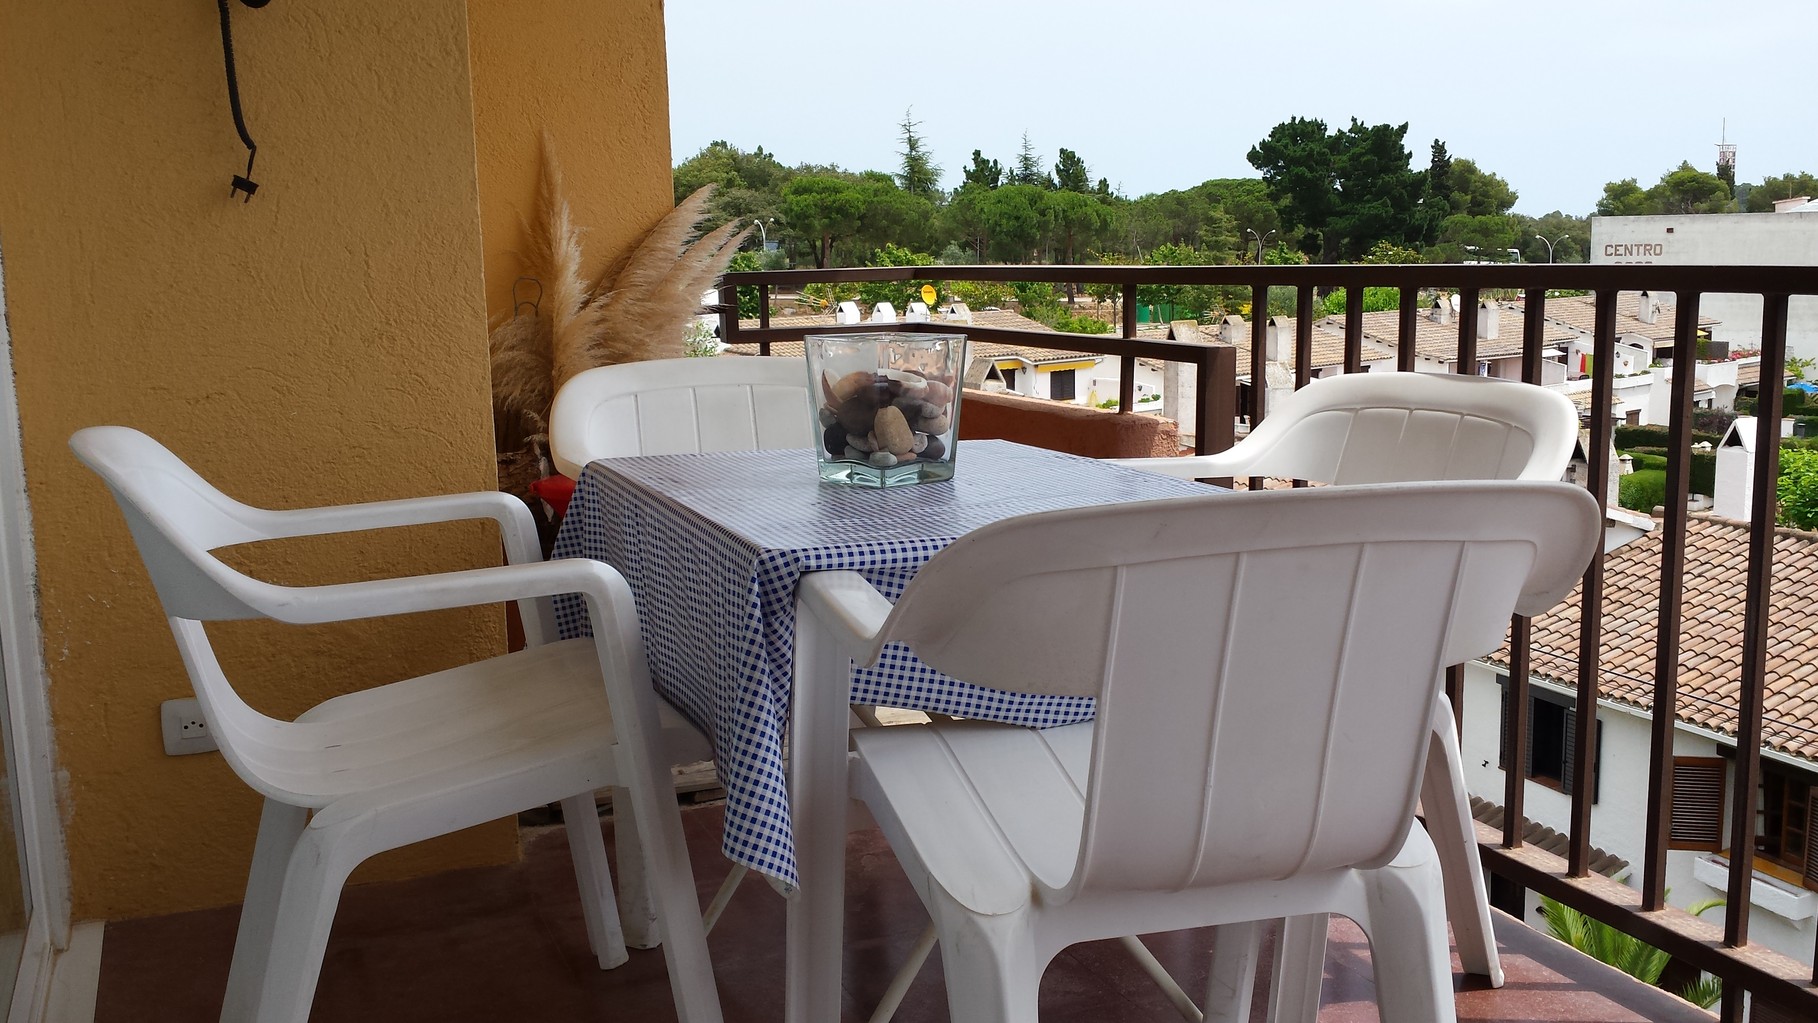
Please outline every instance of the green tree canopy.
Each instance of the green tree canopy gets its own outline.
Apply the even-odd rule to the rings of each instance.
[[[1658,213],[1669,214],[1717,213],[1730,212],[1734,206],[1731,188],[1715,174],[1695,168],[1688,162],[1683,162],[1679,167],[1663,176],[1660,182],[1646,193]]]
[[[1663,175],[1658,183],[1643,191],[1634,177],[1606,184],[1603,197],[1594,210],[1598,216],[1617,216],[1715,213],[1732,212],[1734,200],[1730,187],[1715,174],[1697,169],[1688,162],[1682,162],[1679,167]]]
[[[1818,177],[1806,172],[1790,172],[1784,175],[1770,176],[1748,190],[1746,212],[1772,212],[1774,201],[1803,196],[1818,198]]]
[[[1379,240],[1405,241],[1418,230],[1415,213],[1423,182],[1410,166],[1410,157],[1403,143],[1408,125],[1367,125],[1354,118],[1346,129],[1330,133],[1321,120],[1294,118],[1277,126],[1249,152],[1248,159],[1260,172],[1286,223],[1302,232],[1301,248],[1327,262],[1358,258]]]
[[[1078,193],[1086,193],[1092,191],[1089,168],[1077,153],[1062,146],[1054,167],[1054,177],[1057,189]]]
[[[1001,164],[995,160],[986,160],[979,149],[973,149],[971,162],[964,172],[963,187],[967,185],[975,185],[990,189],[998,187],[1002,183],[1003,171]]]
[[[934,163],[917,131],[920,122],[912,120],[912,108],[907,110],[898,127],[904,148],[899,154],[903,162],[897,180],[904,192],[932,202],[940,197],[939,181],[942,168]]]
[[[1053,188],[1053,179],[1047,174],[1028,134],[1024,132],[1015,167],[1011,172],[1009,179],[1012,184],[1033,185],[1049,188]]]

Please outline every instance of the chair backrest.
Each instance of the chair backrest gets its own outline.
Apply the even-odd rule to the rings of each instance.
[[[575,375],[557,392],[550,420],[550,450],[558,471],[577,479],[587,462],[606,457],[811,447],[817,442],[811,427],[814,412],[804,360],[778,357],[725,356],[660,360],[594,368]]]
[[[222,547],[270,539],[277,534],[265,525],[274,513],[240,503],[218,491],[161,444],[136,430],[114,425],[79,430],[69,442],[77,457],[104,479],[124,514],[162,604],[211,731],[226,760],[245,783],[267,796],[289,802],[301,802],[308,786],[302,777],[291,774],[296,735],[312,727],[267,717],[246,704],[232,688],[215,655],[202,622],[270,617],[291,590],[245,576],[209,552]]]
[[[1578,415],[1570,399],[1555,391],[1514,381],[1454,374],[1372,372],[1321,379],[1291,394],[1228,454],[1237,464],[1233,475],[1268,476],[1347,484],[1463,479],[1561,480],[1577,438]]]
[[[1556,603],[1575,583],[1599,544],[1597,504],[1570,484],[1480,481],[1329,488],[1200,497],[1044,513],[1008,520],[964,536],[921,569],[887,620],[878,641],[907,643],[930,665],[975,684],[1016,691],[1099,697],[1091,773],[1082,808],[1084,837],[1070,881],[1054,880],[1051,898],[1067,899],[1085,890],[1173,890],[1387,862],[1405,838],[1418,789],[1441,669],[1490,652],[1502,642],[1512,610],[1534,614]]]

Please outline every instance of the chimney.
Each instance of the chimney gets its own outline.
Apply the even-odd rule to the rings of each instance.
[[[1480,304],[1478,312],[1478,336],[1480,340],[1494,340],[1498,338],[1499,330],[1500,307],[1498,303],[1492,302],[1485,302]]]
[[[1753,466],[1756,443],[1757,418],[1752,417],[1737,417],[1716,449],[1714,513],[1721,517],[1746,522],[1751,518],[1752,494],[1754,475]]]
[[[1272,316],[1267,320],[1265,332],[1265,361],[1286,364],[1288,361],[1286,349],[1285,324],[1282,318]]]
[[[873,308],[871,320],[876,323],[894,323],[898,321],[897,312],[892,302],[877,302]]]
[[[848,300],[838,303],[835,320],[836,324],[858,324],[862,319],[856,302]]]
[[[1638,295],[1638,305],[1636,317],[1639,321],[1645,324],[1655,324],[1658,310],[1658,305],[1649,292],[1643,291]]]
[[[1221,323],[1219,337],[1221,343],[1229,345],[1237,345],[1245,336],[1248,326],[1241,316],[1234,314],[1229,314],[1224,317]]]
[[[1430,311],[1430,320],[1443,325],[1452,323],[1452,310],[1449,299],[1443,295],[1435,298]]]

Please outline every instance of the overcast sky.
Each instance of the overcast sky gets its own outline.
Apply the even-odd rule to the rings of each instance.
[[[1747,4],[1683,0],[1283,0],[1237,4],[1213,0],[911,0],[666,0],[673,159],[680,162],[717,138],[747,149],[761,145],[789,166],[804,162],[893,171],[899,166],[899,124],[909,106],[949,188],[956,185],[974,147],[1009,167],[1026,132],[1048,168],[1063,145],[1131,197],[1220,177],[1255,176],[1245,153],[1276,124],[1295,116],[1409,125],[1406,141],[1416,167],[1425,167],[1433,138],[1511,182],[1522,213],[1589,213],[1608,181],[1635,176],[1645,188],[1683,160],[1713,170],[1720,132],[1738,147],[1738,181],[1818,168],[1818,65],[1811,0],[1753,0]]]

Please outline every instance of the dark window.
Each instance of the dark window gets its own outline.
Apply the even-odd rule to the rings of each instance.
[[[1573,787],[1573,764],[1576,753],[1576,712],[1572,698],[1530,687],[1530,697],[1527,772],[1528,779],[1569,794]],[[1511,712],[1507,676],[1499,676],[1502,692],[1502,739],[1499,745],[1499,768],[1507,769]],[[1599,799],[1602,721],[1595,723],[1595,753],[1592,763],[1592,802]]]
[[[1756,822],[1756,854],[1761,859],[1790,871],[1808,888],[1818,889],[1818,849],[1814,849],[1813,834],[1818,828],[1818,799],[1814,799],[1817,777],[1764,760],[1761,765]]]
[[[1007,390],[1016,391],[1016,383],[1017,369],[1000,369],[999,370]]]
[[[1076,393],[1075,370],[1062,370],[1049,373],[1049,397],[1054,400],[1073,400]]]
[[[1723,847],[1725,760],[1717,757],[1674,757],[1673,762],[1673,802],[1670,822],[1669,849],[1717,851]]]

